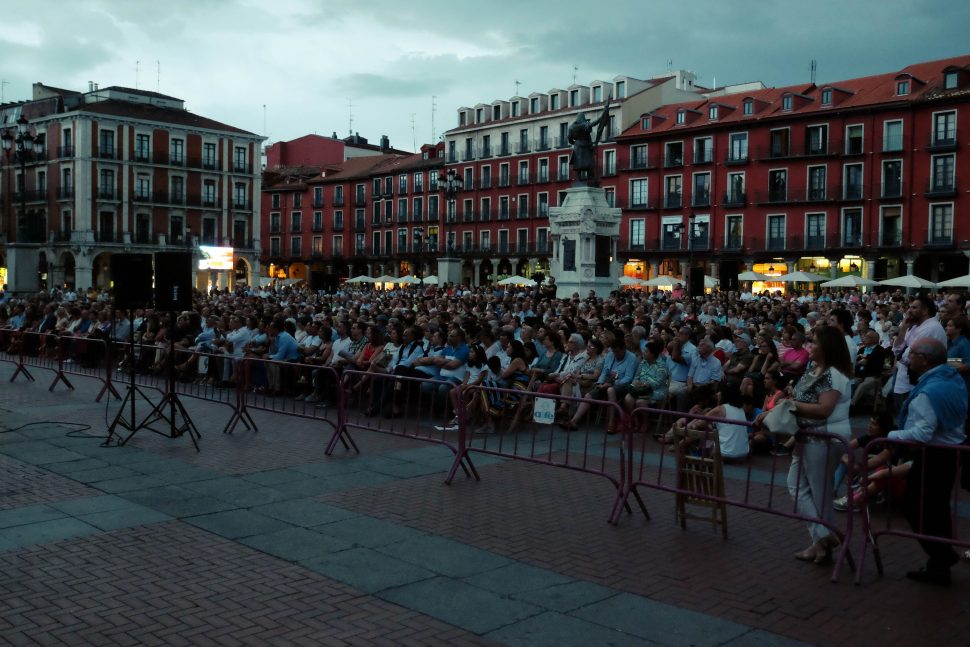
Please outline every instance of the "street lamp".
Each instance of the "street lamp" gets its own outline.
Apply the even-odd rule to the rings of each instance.
[[[688,265],[687,288],[687,296],[692,299],[696,296],[692,292],[691,285],[693,281],[694,266],[693,265],[693,244],[695,225],[695,214],[691,213],[689,216],[689,225],[687,238],[688,250]]]
[[[8,164],[12,159],[20,162],[20,182],[19,191],[21,202],[21,209],[17,219],[16,236],[17,242],[41,242],[33,239],[32,232],[28,232],[27,212],[26,169],[28,158],[43,151],[45,135],[31,133],[27,118],[22,115],[17,121],[16,128],[7,129],[0,136],[3,151],[7,154]]]
[[[455,200],[457,193],[463,190],[463,181],[461,177],[455,169],[449,169],[445,174],[438,177],[439,185],[443,186],[444,194],[446,200],[445,217],[445,257],[450,256],[453,251],[449,236],[450,230],[449,225],[453,223],[454,214],[452,212],[452,206]]]

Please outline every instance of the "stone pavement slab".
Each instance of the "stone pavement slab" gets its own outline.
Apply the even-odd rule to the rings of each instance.
[[[143,506],[133,505],[129,507],[77,515],[77,519],[96,527],[101,530],[106,531],[170,521],[172,517]]]
[[[96,526],[71,517],[63,517],[0,529],[0,542],[10,545],[21,547],[48,543],[90,535],[100,531]]]
[[[506,645],[518,647],[588,647],[592,645],[599,647],[650,647],[658,644],[643,638],[574,617],[549,611],[486,633],[486,637]]]
[[[228,510],[228,511],[190,517],[187,522],[223,537],[231,539],[238,539],[271,533],[291,527],[291,526],[277,519],[245,510]]]
[[[310,499],[291,499],[258,506],[250,508],[255,512],[279,519],[293,525],[304,527],[318,526],[359,516],[357,513]]]
[[[573,581],[551,586],[545,588],[512,593],[511,598],[531,603],[557,612],[564,613],[576,610],[591,604],[614,596],[616,591],[610,588],[582,581]]]
[[[242,539],[241,543],[271,555],[293,562],[305,561],[352,548],[353,544],[348,541],[331,537],[300,527],[289,527],[278,531],[251,536]]]
[[[434,577],[433,572],[396,559],[368,548],[358,547],[303,561],[301,564],[307,568],[347,584],[367,593],[376,593]]]
[[[402,560],[422,567],[441,575],[454,578],[463,578],[511,565],[511,561],[493,553],[468,546],[458,542],[444,538],[424,535],[385,545],[378,547],[379,551]]]

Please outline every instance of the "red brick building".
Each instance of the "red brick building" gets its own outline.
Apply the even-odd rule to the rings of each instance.
[[[934,281],[967,274],[970,251],[970,199],[966,176],[970,170],[970,56],[915,64],[896,72],[843,81],[736,92],[707,91],[702,99],[647,110],[616,139],[619,172],[615,200],[625,210],[620,243],[624,273],[646,279],[659,273],[681,275],[690,260],[731,285],[739,270],[748,269],[779,274],[797,268],[837,276],[852,272],[878,280],[911,272]]]
[[[269,277],[306,279],[315,288],[332,288],[340,280],[362,274],[373,276],[414,274],[428,276],[436,272],[443,199],[438,186],[438,176],[443,163],[443,146],[424,145],[419,153],[413,154],[392,150],[385,141],[378,153],[308,166],[284,167],[265,171],[263,196],[266,219],[263,224],[263,258]]]

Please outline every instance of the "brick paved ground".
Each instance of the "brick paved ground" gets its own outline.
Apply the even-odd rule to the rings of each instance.
[[[452,455],[446,448],[359,431],[353,434],[363,454],[338,451],[332,459],[322,455],[331,429],[323,422],[255,412],[260,432],[221,433],[231,409],[186,398],[187,405],[204,436],[199,455],[186,438],[168,439],[140,431],[126,448],[101,448],[96,437],[68,437],[70,427],[47,423],[0,435],[0,586],[0,640],[9,644],[276,644],[784,644],[788,638],[814,644],[873,643],[962,643],[970,618],[970,567],[955,568],[952,590],[927,589],[904,580],[902,573],[920,562],[918,547],[898,539],[884,542],[887,576],[878,580],[870,559],[862,588],[853,587],[848,570],[838,585],[828,582],[829,571],[793,561],[789,554],[807,542],[799,523],[731,508],[729,541],[696,520],[684,532],[673,523],[671,496],[649,490],[643,495],[654,519],[626,514],[616,528],[605,522],[615,492],[607,480],[571,471],[475,456],[482,482],[459,476],[451,487],[441,484]],[[106,409],[94,402],[94,381],[76,378],[77,391],[48,393],[50,372],[34,371],[38,382],[8,384],[10,364],[0,364],[0,428],[41,420],[90,423],[97,436],[105,432]]]

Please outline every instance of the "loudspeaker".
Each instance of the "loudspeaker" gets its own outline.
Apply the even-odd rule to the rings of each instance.
[[[739,269],[737,261],[722,261],[719,266],[719,276],[720,282],[719,287],[722,292],[735,291],[739,290],[739,283],[738,279]]]
[[[114,285],[114,304],[116,308],[126,310],[145,307],[151,305],[152,295],[152,256],[148,254],[113,254],[110,259],[110,270]]]
[[[700,267],[695,267],[690,269],[689,276],[689,293],[692,298],[697,297],[702,297],[704,294],[704,269]]]
[[[160,252],[155,254],[155,308],[161,310],[174,311],[191,309],[192,303],[192,289],[191,280],[193,255],[189,252]]]

